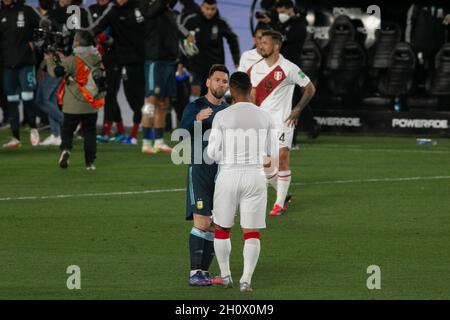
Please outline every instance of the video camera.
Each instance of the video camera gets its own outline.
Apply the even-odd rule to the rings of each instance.
[[[64,55],[68,55],[71,53],[72,49],[71,37],[70,33],[66,33],[52,30],[51,22],[48,20],[42,20],[38,28],[34,29],[33,36],[33,42],[38,51],[42,53],[46,53],[53,54],[57,52],[57,51],[63,53]]]

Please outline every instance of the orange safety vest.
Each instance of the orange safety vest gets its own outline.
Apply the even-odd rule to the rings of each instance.
[[[104,98],[99,99],[95,99],[84,87],[87,83],[90,70],[83,61],[82,59],[75,55],[76,66],[77,64],[76,71],[76,76],[74,80],[77,84],[79,89],[83,96],[86,100],[93,108],[98,109],[104,106],[105,102]],[[63,104],[63,98],[65,90],[66,82],[66,78],[63,78],[58,90],[58,104],[61,105]]]

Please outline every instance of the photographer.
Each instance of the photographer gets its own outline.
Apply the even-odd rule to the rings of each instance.
[[[92,97],[87,91],[86,86],[89,81],[87,70],[91,72],[102,65],[101,57],[94,45],[94,40],[89,31],[83,30],[79,30],[74,33],[73,54],[66,56],[59,52],[55,55],[46,53],[45,57],[49,74],[54,77],[64,77],[58,97],[64,113],[64,121],[62,131],[62,142],[60,147],[62,151],[59,162],[60,168],[68,168],[70,153],[72,149],[73,134],[78,124],[82,121],[82,128],[84,135],[84,142],[85,164],[87,170],[95,170],[94,161],[96,158],[96,131],[97,109],[103,106],[105,100]]]
[[[36,61],[32,42],[33,30],[39,26],[40,17],[32,8],[24,4],[22,0],[2,0],[2,9],[0,12],[0,43],[3,66],[3,83],[5,95],[7,96],[9,116],[13,138],[3,146],[7,148],[17,148],[21,146],[20,137],[20,124],[19,103],[21,99],[24,106],[27,110],[28,120],[31,128],[30,133],[30,140],[32,145],[35,146],[39,143],[39,134],[36,127],[36,122],[34,100],[34,92],[36,84],[35,67]]]
[[[126,144],[137,144],[137,138],[138,130],[141,120],[141,110],[145,97],[145,84],[144,61],[145,57],[144,44],[144,18],[139,9],[139,2],[136,0],[116,0],[116,5],[111,6],[91,27],[92,32],[96,35],[109,28],[111,37],[114,42],[115,59],[112,65],[107,65],[108,91],[106,99],[106,104],[110,103],[110,96],[117,96],[122,78],[125,96],[129,104],[133,111],[133,126],[128,137],[121,143]],[[105,108],[105,117],[104,134],[105,132],[105,126],[111,126],[112,116],[110,113],[106,118],[107,111]],[[112,107],[108,104],[107,108]]]

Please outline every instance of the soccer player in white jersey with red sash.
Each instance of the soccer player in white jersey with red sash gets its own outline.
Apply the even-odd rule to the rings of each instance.
[[[276,31],[264,31],[259,48],[259,52],[264,59],[254,64],[248,72],[253,86],[252,93],[252,97],[256,105],[269,112],[272,116],[279,135],[279,144],[280,148],[279,153],[278,165],[276,168],[277,161],[272,161],[273,166],[266,172],[267,178],[272,186],[277,190],[277,198],[273,208],[269,214],[272,216],[280,216],[286,211],[286,200],[291,180],[291,172],[289,166],[289,156],[294,132],[294,128],[297,124],[299,116],[314,95],[316,90],[314,85],[298,66],[284,58],[280,53],[282,42],[282,35]],[[299,85],[303,90],[303,95],[298,104],[294,108],[292,105],[292,97],[295,85]]]

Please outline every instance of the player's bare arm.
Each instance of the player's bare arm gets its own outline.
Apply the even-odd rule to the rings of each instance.
[[[302,97],[299,102],[294,108],[289,116],[285,121],[286,122],[288,126],[293,126],[297,125],[298,119],[300,115],[303,110],[308,104],[314,96],[316,91],[315,85],[311,82],[309,84],[304,87],[304,91]]]

